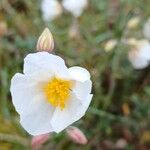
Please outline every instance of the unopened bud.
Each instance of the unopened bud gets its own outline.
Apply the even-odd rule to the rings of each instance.
[[[39,149],[42,145],[43,144],[49,139],[49,134],[44,134],[40,135],[32,137],[31,145],[33,150]]]
[[[67,130],[66,130],[68,135],[70,138],[72,140],[76,143],[84,145],[88,143],[86,142],[88,142],[86,137],[82,131],[76,127],[70,126],[71,127],[67,128]]]
[[[39,38],[37,44],[37,50],[39,51],[43,51],[52,52],[54,47],[54,42],[53,37],[49,29],[47,28],[45,28],[45,29]]]
[[[117,40],[114,39],[110,39],[112,40],[107,41],[105,45],[104,46],[106,52],[108,52],[112,50],[117,44]]]
[[[114,147],[116,149],[126,149],[127,145],[127,141],[124,139],[119,139],[116,143]]]
[[[7,24],[6,23],[2,21],[1,23],[0,21],[0,37],[2,37],[7,34]]]
[[[130,46],[136,47],[138,44],[138,40],[134,38],[130,38],[126,40],[126,44],[128,44]]]
[[[140,21],[140,18],[138,17],[134,17],[130,19],[127,24],[128,29],[132,29],[137,27]]]
[[[125,103],[122,105],[122,109],[125,116],[128,116],[130,114],[130,108],[129,105],[127,103]],[[130,54],[131,55],[131,54]],[[131,56],[130,57],[131,57]]]

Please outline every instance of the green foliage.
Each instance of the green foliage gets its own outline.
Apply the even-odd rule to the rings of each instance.
[[[142,38],[141,31],[143,24],[142,20],[139,26],[126,35],[126,27],[128,20],[134,16],[139,15],[143,21],[150,16],[149,4],[148,0],[139,1],[141,0],[91,0],[89,6],[78,20],[80,33],[80,38],[72,39],[67,35],[73,19],[71,15],[65,12],[51,23],[45,23],[42,21],[40,7],[40,1],[34,0],[30,1],[22,0],[0,0],[0,21],[6,22],[8,29],[8,34],[0,38],[0,150],[17,150],[22,149],[26,150],[30,149],[30,137],[22,128],[19,123],[19,118],[12,104],[9,89],[11,77],[17,72],[22,72],[23,59],[28,53],[35,52],[36,46],[36,40],[44,28],[48,26],[53,34],[55,41],[55,53],[64,57],[68,66],[79,65],[88,69],[91,73],[93,84],[93,91],[94,97],[86,115],[80,120],[75,125],[82,129],[89,139],[88,145],[84,146],[75,145],[70,141],[64,132],[58,135],[54,135],[52,139],[43,146],[43,149],[66,149],[70,150],[81,149],[86,150],[102,148],[106,149],[102,146],[108,146],[105,141],[110,141],[114,143],[120,139],[124,139],[128,142],[127,149],[136,149],[137,146],[146,148],[146,143],[141,143],[141,135],[149,130],[150,120],[150,67],[140,71],[134,70],[128,60],[127,55],[129,47],[122,42],[122,37],[127,36],[137,38]],[[105,42],[112,38],[120,41],[112,51],[108,52],[104,51],[104,46]]]

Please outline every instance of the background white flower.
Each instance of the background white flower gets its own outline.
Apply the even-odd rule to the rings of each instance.
[[[133,47],[131,51],[129,51],[129,59],[135,69],[142,69],[148,66],[150,62],[150,43],[148,41],[144,40],[136,40],[138,41],[134,41],[134,44],[132,41],[133,46],[132,44]]]
[[[143,33],[146,38],[150,39],[150,17],[144,25],[143,29]]]
[[[62,4],[65,9],[70,12],[75,16],[73,17],[77,17],[81,16],[81,15],[83,11],[87,6],[88,5],[88,1],[86,0],[63,0]]]
[[[41,8],[43,15],[43,19],[46,21],[50,21],[54,19],[62,13],[62,8],[60,4],[57,0],[43,0],[41,4]]]
[[[24,61],[24,67],[23,74],[18,73],[14,75],[11,81],[11,88],[12,100],[15,107],[17,111],[20,115],[20,121],[22,125],[30,134],[34,135],[38,135],[54,131],[58,133],[74,122],[80,119],[85,113],[91,101],[92,97],[91,91],[92,83],[90,79],[90,74],[86,69],[79,67],[72,67],[68,69],[65,64],[63,59],[58,56],[50,54],[46,52],[40,52],[36,53],[27,55]],[[55,102],[52,100],[56,100]]]

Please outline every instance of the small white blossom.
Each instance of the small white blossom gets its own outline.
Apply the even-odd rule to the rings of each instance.
[[[19,73],[14,75],[11,81],[11,85],[10,90],[11,90],[12,100],[17,112],[20,114],[20,122],[24,129],[32,135],[39,135],[51,132],[57,132],[58,133],[63,130],[70,125],[81,118],[85,113],[88,108],[91,101],[92,97],[91,91],[92,85],[89,72],[85,69],[80,67],[75,67],[67,68],[63,59],[59,56],[50,54],[46,52],[38,52],[31,54],[27,55],[24,60],[24,65],[23,74]]]
[[[133,46],[132,44],[132,48],[129,52],[129,60],[132,64],[135,69],[143,69],[147,67],[149,65],[150,61],[150,43],[146,40],[133,40],[135,41],[131,40],[133,41],[129,43],[131,44],[132,42]]]
[[[144,25],[143,32],[143,33],[146,38],[150,39],[150,17]]]
[[[41,4],[41,8],[43,16],[44,21],[50,21],[54,19],[62,13],[62,8],[60,4],[57,0],[43,0]]]
[[[88,1],[86,0],[63,0],[62,4],[65,9],[70,12],[76,17],[82,16],[81,15],[83,11],[87,6],[88,5]]]

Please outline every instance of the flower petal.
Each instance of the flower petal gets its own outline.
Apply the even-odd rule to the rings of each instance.
[[[148,41],[145,41],[145,44],[141,45],[140,50],[140,54],[138,55],[142,56],[140,57],[146,60],[150,61],[150,45]]]
[[[64,60],[60,57],[55,55],[50,54],[47,52],[36,52],[38,53],[29,54],[25,57],[24,62],[24,71],[22,71],[26,74],[31,74],[37,72],[43,71],[48,73],[51,74],[64,78],[67,78],[69,76],[67,66],[66,68]]]
[[[140,57],[136,57],[138,58],[130,59],[130,61],[135,69],[143,69],[147,67],[149,65],[149,61]]]
[[[71,90],[75,93],[73,94],[76,94],[77,98],[79,98],[83,104],[85,101],[86,103],[85,98],[85,97],[91,93],[92,85],[92,84],[91,80],[89,80],[84,82],[76,81],[74,88]]]
[[[73,79],[79,81],[83,82],[89,80],[90,80],[90,73],[85,69],[81,67],[75,66],[73,67],[72,67],[68,69],[69,73]]]
[[[47,76],[43,74],[42,74],[40,78],[39,77],[36,73],[36,75],[25,75],[18,73],[14,75],[11,81],[10,92],[11,90],[12,100],[14,105],[18,113],[22,114],[26,113],[30,113],[30,111],[37,107],[33,107],[32,109],[33,104],[34,106],[33,102],[35,103],[37,102],[33,99],[36,99],[36,96],[38,96],[38,94],[42,93],[41,88],[42,90],[42,84],[51,78],[49,77],[51,76]]]
[[[25,115],[27,114],[21,115],[20,116],[20,122],[22,126],[23,126],[26,131],[32,135],[38,135],[48,133],[53,131],[53,129],[51,125],[51,122],[50,122],[55,108],[50,105],[49,103],[43,102],[44,101],[43,96],[38,95],[40,96],[36,97],[37,103],[34,107],[36,106],[36,109],[32,110],[32,113]]]
[[[73,95],[71,99],[68,102],[67,106],[62,110],[60,108],[56,108],[56,109],[53,115],[51,122],[52,128],[53,128],[55,132],[59,133],[60,132],[73,123],[78,120],[83,116],[84,116],[85,113],[87,109],[88,108],[92,98],[92,96],[90,93],[85,99],[86,103],[82,104],[80,100],[76,98],[77,97]]]
[[[11,84],[11,88],[12,100],[15,107],[17,111],[20,115],[22,127],[23,126],[30,134],[35,135],[43,134],[53,130],[51,126],[51,125],[50,121],[54,111],[54,109],[47,101],[41,90],[42,89],[37,87],[41,85],[40,84],[38,85],[39,82],[38,82],[32,78],[36,76],[26,76],[22,74],[17,73],[12,79]],[[41,80],[46,78],[40,78]]]

